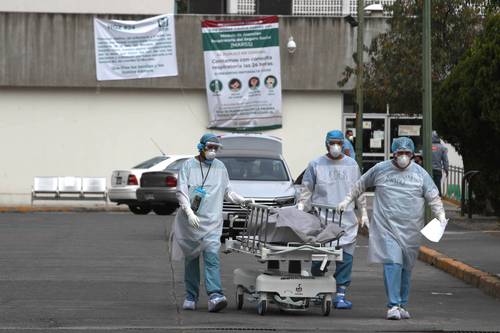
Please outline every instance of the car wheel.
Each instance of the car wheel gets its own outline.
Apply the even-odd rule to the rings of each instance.
[[[157,215],[169,215],[173,213],[176,209],[178,207],[171,205],[163,205],[161,206],[153,206],[152,209]]]
[[[152,209],[148,206],[144,205],[135,205],[129,204],[128,206],[130,211],[134,214],[139,215],[144,215],[148,214],[151,210]]]

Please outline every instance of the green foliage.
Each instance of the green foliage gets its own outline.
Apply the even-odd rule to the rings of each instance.
[[[391,112],[396,113],[420,114],[422,107],[422,16],[423,0],[400,0],[395,2],[391,9],[394,15],[388,19],[389,31],[373,40],[368,50],[368,60],[365,66],[365,72],[364,82],[366,101],[370,109],[383,110],[388,102]],[[479,5],[483,5],[489,1],[483,0],[440,0],[431,2],[432,56],[432,76],[434,88],[447,76],[473,42],[478,33],[481,26],[481,19]],[[339,81],[339,85],[344,85],[355,72],[353,68],[346,67],[343,80]]]
[[[466,170],[478,170],[482,172],[478,179],[479,183],[474,188],[476,195],[484,204],[482,208],[486,211],[494,211],[500,216],[500,69],[500,14],[494,12],[486,21],[484,30],[477,39],[473,46],[445,80],[435,94],[434,114],[435,118],[434,124],[443,138],[457,148],[459,152],[463,157]]]

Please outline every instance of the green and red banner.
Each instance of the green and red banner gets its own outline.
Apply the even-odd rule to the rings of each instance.
[[[282,115],[280,61],[278,16],[272,16],[263,18],[248,20],[216,21],[208,20],[202,21],[202,37],[204,53],[207,98],[209,110],[209,128],[215,128],[237,130],[253,130],[272,129],[281,127],[282,121]]]

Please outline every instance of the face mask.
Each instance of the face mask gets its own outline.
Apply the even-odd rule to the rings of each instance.
[[[342,148],[341,146],[337,144],[334,144],[329,146],[329,151],[330,155],[331,155],[335,158],[339,156],[341,154]]]
[[[353,141],[353,136],[349,136],[346,138],[350,141]]]
[[[212,160],[216,157],[216,151],[214,150],[207,150],[209,151],[205,151],[205,157],[206,159],[211,161]]]
[[[396,161],[398,166],[403,169],[407,167],[409,165],[410,161],[410,157],[406,155],[402,155],[398,156]]]

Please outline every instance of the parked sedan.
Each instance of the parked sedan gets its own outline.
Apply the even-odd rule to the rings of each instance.
[[[173,213],[178,206],[178,202],[176,198],[176,194],[177,178],[179,170],[187,158],[182,158],[170,164],[163,171],[146,172],[142,174],[140,186],[136,191],[136,197],[140,204],[151,208],[157,215],[168,215]]]
[[[134,214],[147,214],[151,211],[152,207],[146,203],[141,203],[137,200],[136,191],[139,186],[142,174],[149,171],[158,171],[163,170],[171,164],[179,160],[184,160],[190,157],[190,155],[164,155],[151,158],[127,170],[116,170],[112,172],[111,179],[111,186],[109,190],[109,195],[110,201],[119,204],[126,204]]]
[[[227,169],[233,190],[238,193],[248,198],[252,198],[258,203],[276,207],[290,206],[295,204],[295,190],[290,172],[287,165],[282,156],[282,144],[280,139],[258,134],[228,134],[220,136],[223,147],[217,158],[224,163]],[[137,191],[137,198],[140,202],[153,208],[156,213],[162,215],[170,214],[179,206],[175,194],[177,183],[177,174],[183,162],[178,162],[171,165],[162,171],[143,173],[140,187]],[[238,205],[225,201],[223,205],[224,235],[235,235],[243,229],[247,211]]]

